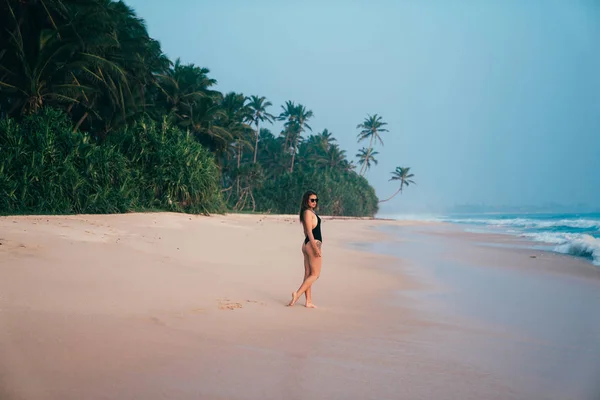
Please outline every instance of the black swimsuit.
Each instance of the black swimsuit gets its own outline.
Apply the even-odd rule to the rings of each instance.
[[[315,213],[315,214],[317,217],[318,222],[315,228],[312,229],[312,232],[314,239],[322,242],[322,238],[321,231],[320,227],[321,221],[320,217]],[[309,241],[309,239],[307,235],[304,242],[304,244],[307,244]]]

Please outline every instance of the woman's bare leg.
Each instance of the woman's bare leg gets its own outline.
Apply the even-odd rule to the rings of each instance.
[[[322,257],[316,257],[311,250],[305,250],[308,256],[310,269],[310,274],[306,277],[304,281],[300,287],[297,291],[292,293],[292,299],[289,304],[289,306],[293,306],[296,302],[300,296],[306,292],[319,277],[321,269],[322,261]],[[311,301],[311,308],[315,308]],[[307,306],[309,304],[307,300]]]
[[[306,280],[310,274],[310,264],[308,256],[303,246],[302,250],[304,258],[304,265],[305,269],[304,280]],[[306,306],[314,308],[315,307],[312,303],[311,288],[309,287],[305,292],[306,302]]]

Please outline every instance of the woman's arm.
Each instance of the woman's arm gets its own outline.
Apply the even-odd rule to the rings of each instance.
[[[309,217],[311,222],[314,221],[313,218],[314,213],[309,210],[305,210],[304,212],[303,225],[304,231],[309,240],[309,242],[313,248],[317,257],[320,257],[321,255],[320,249],[319,249],[312,233],[312,228],[308,226]]]

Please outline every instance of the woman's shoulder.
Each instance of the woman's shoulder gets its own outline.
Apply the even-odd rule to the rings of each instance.
[[[315,215],[317,214],[313,211],[307,208],[307,210],[306,208],[303,212],[304,215],[308,215],[312,214]]]

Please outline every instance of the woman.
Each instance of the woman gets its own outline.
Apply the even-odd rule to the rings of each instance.
[[[308,191],[303,194],[299,217],[304,229],[305,237],[302,247],[302,251],[304,258],[305,275],[303,283],[297,291],[292,293],[292,299],[287,306],[293,306],[300,297],[305,293],[306,299],[305,307],[309,308],[317,308],[312,302],[311,286],[319,277],[321,269],[322,258],[321,257],[321,249],[322,239],[320,226],[322,221],[315,211],[318,206],[318,197],[314,191]]]

